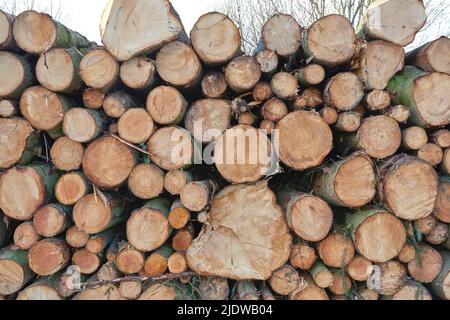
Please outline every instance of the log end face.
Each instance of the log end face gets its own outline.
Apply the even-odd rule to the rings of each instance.
[[[91,194],[84,197],[75,204],[73,211],[73,218],[74,222],[78,229],[85,232],[89,234],[95,234],[100,232],[104,230],[107,226],[111,219],[112,214],[110,204],[103,199],[98,195]]]
[[[275,14],[265,24],[262,31],[262,37],[265,47],[281,56],[288,56],[297,52],[300,48],[302,37],[302,28],[292,16],[284,14]]]
[[[375,117],[366,118],[363,122],[359,130],[359,137],[358,146],[373,158],[379,159],[383,159],[393,155],[400,148],[402,136],[399,124],[391,118],[386,116],[373,116]]]
[[[9,295],[13,294],[17,292],[24,286],[24,282],[25,276],[23,268],[16,262],[12,260],[5,260],[1,259],[0,262],[0,294],[5,295]]]

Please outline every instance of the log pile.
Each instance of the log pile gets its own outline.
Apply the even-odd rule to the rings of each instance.
[[[112,0],[104,12],[101,23],[102,47],[44,14],[28,10],[15,17],[0,11],[0,298],[10,300],[134,300],[185,299],[398,300],[450,299],[450,39],[442,37],[406,55],[404,50],[427,20],[421,0],[374,1],[358,32],[343,15],[323,16],[307,28],[287,14],[276,14],[265,23],[260,44],[254,57],[242,54],[240,31],[229,17],[215,11],[199,17],[188,37],[177,13],[168,0]]]

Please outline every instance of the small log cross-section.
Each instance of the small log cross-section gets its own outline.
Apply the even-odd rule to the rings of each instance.
[[[87,53],[82,59],[80,63],[80,75],[83,81],[91,88],[105,90],[114,87],[119,77],[119,64],[117,63],[109,52],[103,49],[96,49]]]
[[[284,265],[288,260],[290,253],[290,248],[292,240],[280,206],[276,204],[276,198],[265,182],[251,185],[238,185],[227,187],[214,198],[210,214],[210,220],[201,233],[187,251],[187,260],[190,268],[201,275],[215,275],[240,280],[251,279],[266,280],[270,278],[273,271]]]
[[[302,36],[302,28],[292,16],[284,14],[274,14],[265,24],[262,31],[262,38],[265,48],[274,52],[283,57],[289,56],[295,54],[300,48]]]

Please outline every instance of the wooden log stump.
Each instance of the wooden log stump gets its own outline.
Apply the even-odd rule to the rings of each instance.
[[[265,48],[274,52],[283,57],[286,57],[297,53],[300,49],[303,30],[296,20],[292,16],[285,14],[277,13],[268,20],[263,27],[262,32],[262,39]]]
[[[85,54],[80,63],[80,75],[82,79],[89,87],[105,91],[112,88],[116,85],[119,78],[119,73],[120,69],[119,65],[112,55],[107,50],[101,49],[94,49]]]
[[[34,278],[34,272],[30,269],[27,251],[21,250],[14,246],[9,246],[0,250],[0,294],[5,295],[10,295],[15,293],[22,289],[24,286]]]
[[[314,265],[309,270],[309,272],[315,283],[318,287],[322,288],[326,288],[331,287],[336,280],[333,275],[331,271],[320,261],[316,261]]]
[[[440,147],[444,149],[450,147],[450,130],[449,130],[444,129],[433,132],[430,136],[430,141],[434,143]]]
[[[62,298],[56,289],[56,276],[52,276],[48,277],[43,277],[37,280],[27,287],[18,293],[16,300],[25,301],[36,301],[40,300],[47,301],[54,301],[63,300]]]
[[[65,238],[67,243],[73,248],[77,249],[81,249],[85,246],[89,239],[89,234],[81,230],[76,226],[72,226],[67,230]]]
[[[254,86],[258,83],[261,77],[261,68],[257,60],[252,57],[242,56],[233,59],[227,66],[225,70],[225,74],[226,80],[230,88],[237,93],[243,93],[252,90]]]
[[[90,275],[94,273],[98,270],[101,265],[101,263],[100,259],[97,255],[92,253],[85,249],[80,249],[73,254],[72,259],[72,264],[80,269],[80,273],[84,275]]]
[[[124,91],[114,91],[114,92],[107,94],[103,103],[103,110],[109,117],[114,118],[119,118],[128,110],[137,106],[132,96]]]
[[[355,250],[352,240],[347,238],[341,234],[337,233],[330,235],[319,243],[317,248],[319,256],[324,264],[329,267],[336,268],[342,268],[348,265],[354,258]]]
[[[411,60],[413,65],[425,71],[430,72],[439,72],[446,73],[450,75],[450,66],[449,68],[450,60],[449,56],[450,50],[450,39],[444,36],[428,43],[408,54],[408,59]]]
[[[337,121],[335,125],[335,128],[342,132],[347,132],[349,133],[356,132],[359,128],[361,124],[362,119],[360,114],[356,112],[350,111],[339,113]]]
[[[43,207],[36,212],[33,218],[33,224],[37,233],[42,236],[48,238],[54,237],[62,233],[72,225],[72,208],[58,204],[51,204]]]
[[[433,293],[440,297],[442,299],[446,300],[450,300],[450,255],[448,251],[441,253],[443,261],[442,269],[436,279],[432,282],[431,286]]]
[[[14,243],[19,249],[24,250],[28,250],[36,244],[40,240],[40,236],[37,233],[32,221],[28,221],[23,223],[16,227],[13,238],[14,239]]]
[[[59,178],[55,186],[55,197],[59,203],[66,205],[73,205],[77,203],[80,199],[92,191],[92,187],[85,175],[81,172],[72,172],[63,175]]]
[[[164,188],[172,195],[179,195],[183,189],[186,184],[192,180],[192,177],[190,173],[186,171],[180,170],[176,170],[174,171],[170,171],[165,175],[164,182]]]
[[[435,217],[440,221],[449,224],[450,222],[450,177],[446,176],[441,177],[437,199],[435,207],[433,211]]]
[[[272,77],[271,84],[271,88],[274,95],[281,99],[286,100],[292,100],[296,97],[298,88],[298,82],[295,76],[290,73],[286,72],[279,72]]]
[[[261,71],[264,75],[269,77],[273,75],[276,71],[278,67],[279,63],[279,57],[277,53],[271,50],[265,49],[261,51],[259,51],[256,55],[256,59],[260,66]]]
[[[318,85],[324,81],[326,74],[325,75],[325,70],[321,65],[317,64],[310,64],[300,69],[296,75],[300,86],[305,87],[309,87]]]
[[[222,72],[212,71],[204,76],[201,83],[202,91],[203,95],[208,98],[222,98],[227,93],[228,85],[226,81],[225,76]]]
[[[260,83],[256,84],[253,90],[253,99],[256,101],[260,102],[264,102],[268,100],[273,97],[273,94],[272,89],[270,84],[266,82],[258,82]]]
[[[277,122],[284,118],[289,112],[289,110],[285,102],[282,100],[278,98],[274,97],[269,100],[265,103],[261,109],[261,114],[265,120],[268,120],[273,122]]]
[[[180,195],[180,198],[183,205],[185,207],[189,210],[195,212],[199,212],[206,208],[207,205],[209,204],[218,188],[218,185],[214,181],[210,180],[203,181],[196,181],[187,183],[184,187]]]
[[[396,293],[391,297],[386,297],[386,299],[399,300],[403,301],[426,300],[432,300],[432,297],[428,290],[420,283],[412,280],[408,280],[404,286]]]
[[[10,118],[16,116],[19,112],[19,106],[18,102],[11,100],[0,100],[0,117],[6,118]]]
[[[70,257],[70,250],[67,244],[64,240],[57,238],[47,238],[40,241],[29,250],[28,257],[29,265],[32,271],[41,276],[50,276],[62,270],[69,263]]]
[[[356,256],[347,266],[345,271],[347,272],[347,273],[353,280],[358,281],[367,281],[373,269],[373,265],[371,261],[367,259],[362,256]]]
[[[168,264],[167,266],[168,258],[172,255],[173,251],[169,245],[163,245],[147,257],[144,267],[144,271],[146,275],[155,277],[163,275],[167,270]]]
[[[17,50],[17,47],[14,41],[13,35],[12,32],[13,22],[15,18],[14,16],[6,12],[2,11],[0,11],[0,50],[5,51],[13,51]]]
[[[410,150],[418,150],[425,146],[426,145],[428,141],[428,137],[426,132],[423,128],[416,126],[412,126],[402,130],[402,145],[405,149]]]
[[[274,292],[282,296],[286,296],[293,292],[299,286],[300,280],[300,275],[296,269],[289,265],[284,265],[284,266],[274,271],[269,281],[270,286]]]
[[[292,266],[299,269],[304,270],[309,270],[313,266],[317,259],[316,255],[315,250],[312,246],[305,242],[298,239],[295,239],[291,249],[290,257],[289,261]]]
[[[168,86],[159,86],[152,90],[147,97],[146,107],[149,114],[155,122],[161,125],[175,125],[180,123],[183,119],[188,106],[188,103],[181,93],[175,88]]]
[[[389,117],[395,120],[399,123],[402,124],[406,124],[410,116],[410,112],[408,108],[408,107],[401,105],[396,105],[398,106],[393,106],[387,109],[384,114]]]
[[[367,109],[373,112],[382,111],[390,106],[391,102],[391,100],[389,94],[385,91],[381,90],[377,90],[375,89],[367,94],[364,99],[364,102]]]
[[[148,90],[152,88],[156,83],[158,78],[156,70],[156,65],[154,61],[150,59],[143,57],[136,57],[124,62],[121,66],[119,75],[122,82],[128,87],[135,90]]]
[[[104,101],[106,95],[104,91],[97,89],[89,88],[85,88],[87,89],[83,90],[82,97],[83,103],[86,108],[96,110],[102,108]]]
[[[0,98],[13,99],[18,99],[24,91],[34,83],[34,74],[31,63],[24,57],[10,52],[1,51],[0,54],[0,67],[2,71],[0,78]]]
[[[410,275],[413,279],[422,283],[430,283],[437,278],[442,269],[443,264],[443,260],[442,256],[438,251],[427,245],[423,244],[419,244],[418,247],[419,249],[417,255],[418,257],[409,263],[408,264],[408,271]]]
[[[88,143],[99,137],[103,132],[105,128],[106,130],[107,121],[103,115],[97,111],[89,109],[81,108],[72,108],[64,115],[64,119],[62,124],[62,128],[65,136],[74,141],[81,143]]]
[[[120,250],[115,258],[115,264],[120,272],[126,275],[130,275],[138,273],[143,269],[145,261],[144,256],[141,252],[137,250],[127,243],[122,244],[123,248]]]
[[[327,104],[334,107],[339,111],[349,111],[357,107],[362,100],[364,96],[364,88],[362,83],[358,79],[356,75],[350,72],[344,72],[338,74],[331,79],[326,86],[324,92],[324,99]]]
[[[140,164],[133,169],[128,179],[128,186],[132,194],[141,199],[147,200],[155,198],[159,196],[163,192],[164,188],[164,172],[157,166],[153,164]]]

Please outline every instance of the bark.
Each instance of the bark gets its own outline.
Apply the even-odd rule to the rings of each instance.
[[[259,300],[259,295],[256,287],[254,281],[239,281],[238,283],[237,281],[233,290],[235,295],[231,298],[234,300],[247,301]]]
[[[175,125],[180,123],[183,119],[188,106],[188,103],[182,94],[175,88],[168,86],[158,86],[149,93],[146,104],[147,110],[155,122],[162,125]]]
[[[228,300],[230,294],[230,290],[229,286],[228,279],[219,277],[200,277],[198,287],[200,297],[204,300]]]
[[[0,54],[0,67],[2,70],[0,77],[0,98],[5,99],[18,99],[26,89],[30,87],[35,81],[33,68],[30,62],[23,56],[14,53],[2,51]]]
[[[81,166],[84,154],[84,148],[82,144],[64,136],[55,141],[50,151],[50,155],[53,163],[57,169],[64,171],[71,171],[79,169]]]
[[[91,88],[106,91],[115,87],[118,81],[120,69],[119,65],[114,58],[107,50],[101,49],[94,49],[85,54],[80,63],[80,75],[83,81]]]

